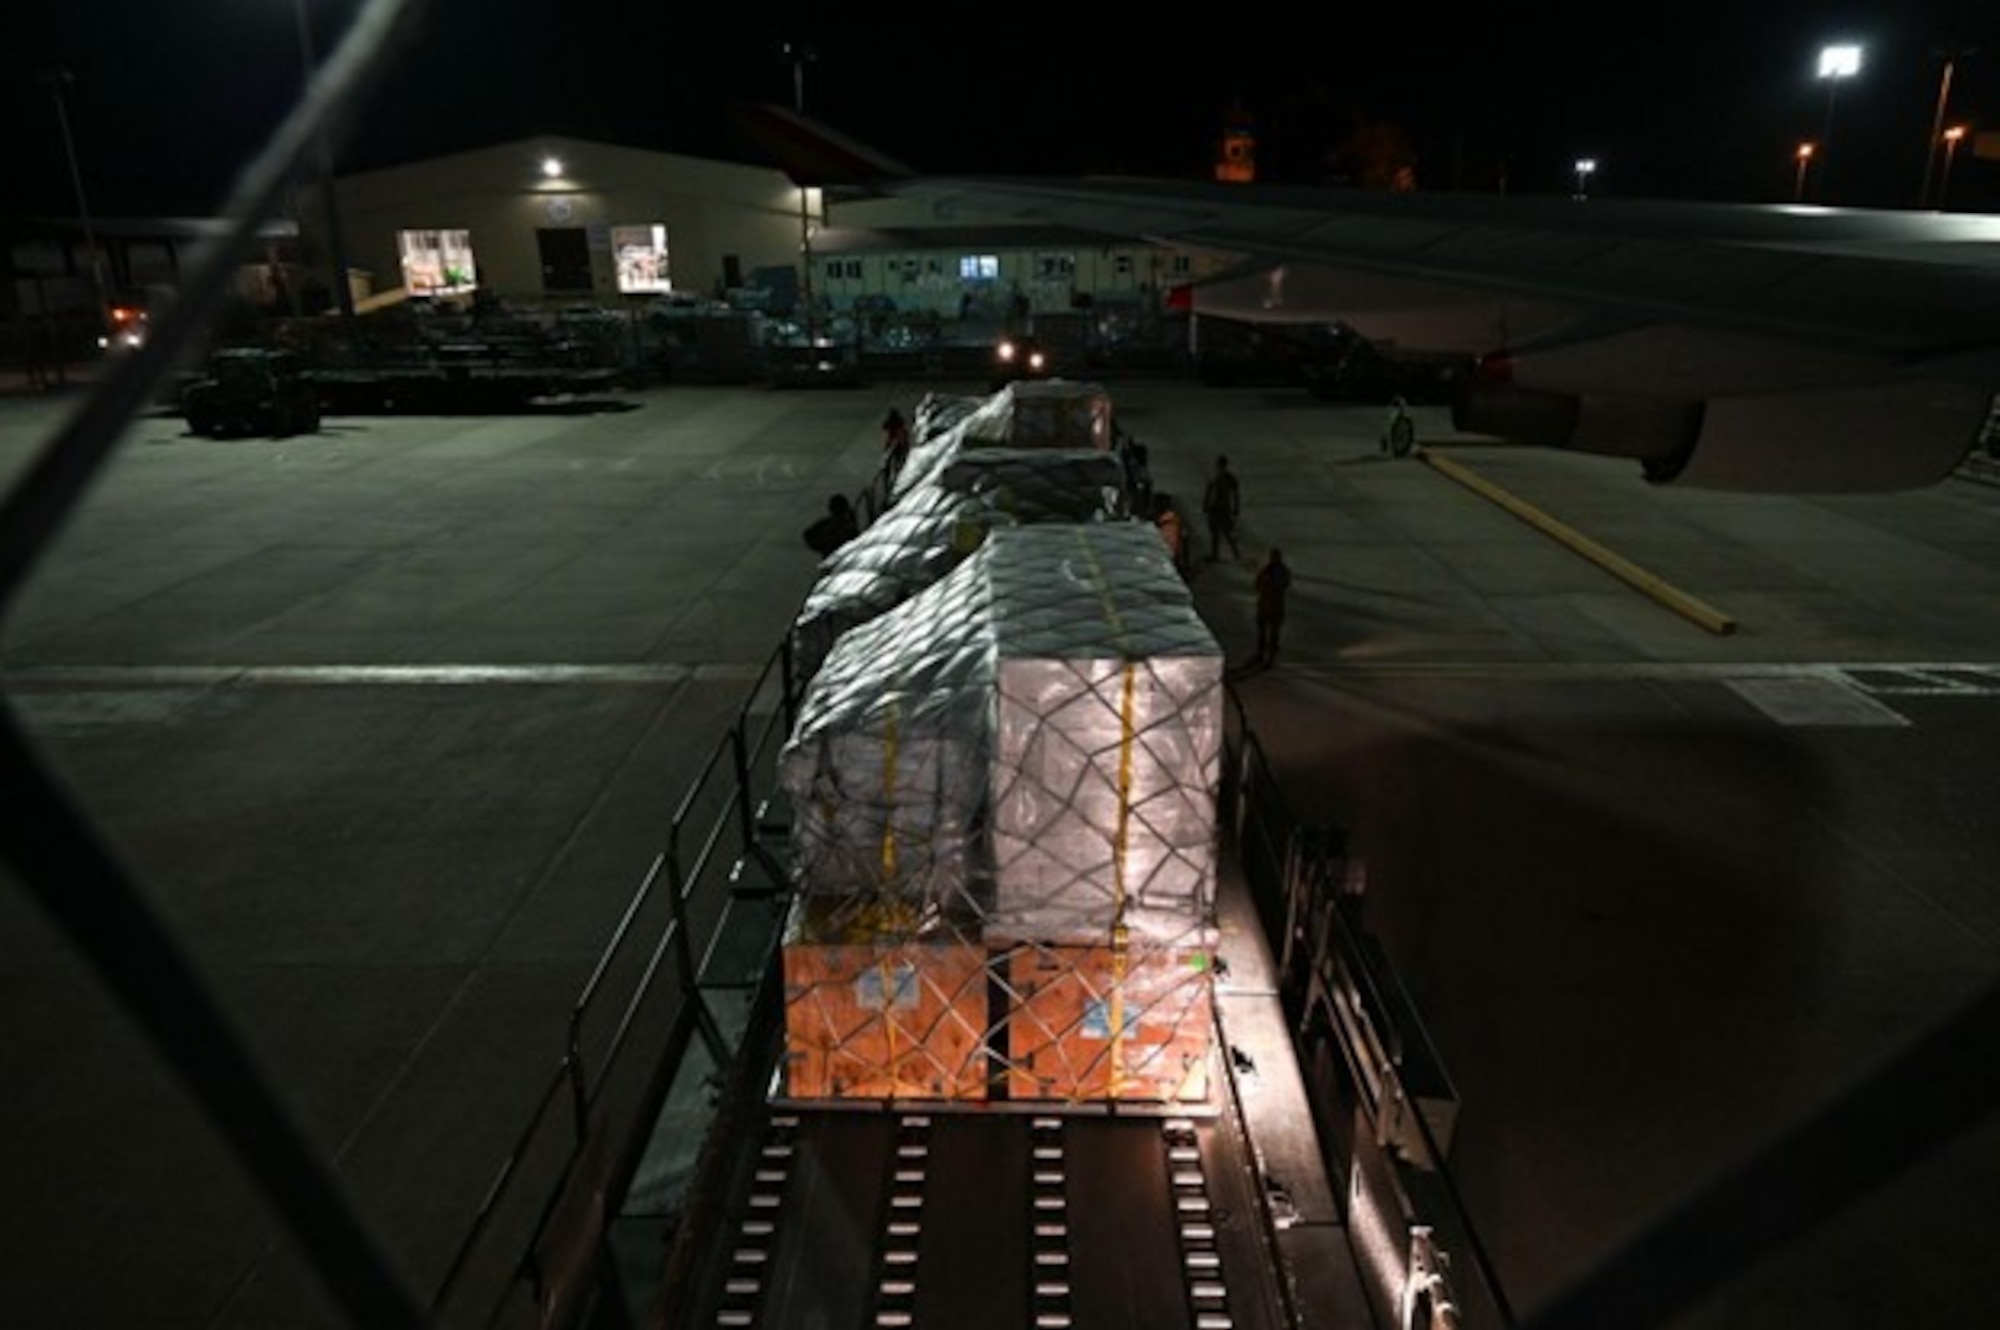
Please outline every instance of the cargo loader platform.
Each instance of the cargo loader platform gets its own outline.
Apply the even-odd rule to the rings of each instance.
[[[959,1330],[1078,1326],[1157,1330],[1286,1326],[1240,1130],[1227,1118],[776,1108],[769,1116],[723,1273],[712,1324],[725,1327],[946,1326]]]

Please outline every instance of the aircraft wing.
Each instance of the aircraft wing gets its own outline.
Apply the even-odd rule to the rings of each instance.
[[[1252,322],[1343,323],[1370,338],[1413,350],[1456,350],[1483,360],[1453,411],[1458,428],[1509,440],[1637,459],[1650,480],[1742,490],[1861,491],[1919,487],[1947,476],[1977,440],[2000,389],[2000,217],[1775,205],[1677,203],[1363,191],[1100,178],[1046,179],[922,176],[843,139],[811,160],[800,152],[815,127],[782,108],[758,108],[782,132],[760,136],[801,183],[856,187],[918,203],[941,221],[996,217],[1080,229],[1238,259],[1232,274],[1194,287],[1193,310]]]

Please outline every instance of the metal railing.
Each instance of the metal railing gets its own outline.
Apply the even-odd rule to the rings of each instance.
[[[1303,1069],[1315,1066],[1314,1046],[1332,1044],[1337,1075],[1307,1075],[1308,1096],[1366,1290],[1379,1321],[1401,1327],[1494,1330],[1514,1324],[1514,1316],[1445,1165],[1457,1099],[1395,974],[1360,924],[1358,896],[1341,832],[1297,821],[1234,689],[1228,691],[1222,806],[1252,900],[1279,959],[1279,987]]]
[[[602,1292],[607,1214],[600,1198],[622,1196],[671,1083],[698,1039],[717,1067],[727,1067],[737,1055],[704,990],[704,970],[719,939],[735,871],[756,864],[778,886],[784,871],[760,841],[754,789],[775,787],[775,757],[795,718],[798,690],[788,638],[773,651],[722,738],[714,745],[675,810],[666,840],[632,895],[569,1013],[564,1052],[473,1216],[430,1302],[437,1323],[460,1322],[466,1289],[490,1282],[501,1289],[488,1307],[472,1309],[469,1324],[494,1326],[532,1309],[537,1325],[565,1325]],[[614,1012],[615,1021],[601,1033],[601,1018]]]

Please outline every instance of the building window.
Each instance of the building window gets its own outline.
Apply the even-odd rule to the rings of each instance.
[[[467,229],[452,230],[407,230],[399,233],[398,241],[404,288],[414,295],[438,296],[467,293],[476,288],[476,265]]]
[[[1176,277],[1189,275],[1192,271],[1192,262],[1189,255],[1176,253],[1171,256],[1168,265],[1169,273]]]
[[[1121,253],[1114,256],[1113,266],[1115,276],[1121,279],[1130,279],[1134,272],[1134,262],[1132,254]]]
[[[616,260],[618,290],[628,294],[663,293],[671,290],[666,229],[663,224],[616,226],[612,228],[612,242]]]
[[[1039,280],[1048,281],[1066,281],[1074,278],[1075,262],[1073,254],[1043,254],[1036,257],[1036,275]]]
[[[959,258],[959,277],[965,280],[996,280],[999,276],[999,260],[997,255],[970,255]]]

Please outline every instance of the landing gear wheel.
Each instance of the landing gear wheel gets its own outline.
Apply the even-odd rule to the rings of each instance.
[[[1399,417],[1390,426],[1390,450],[1393,456],[1400,458],[1408,456],[1413,448],[1415,440],[1414,424],[1406,417]]]

